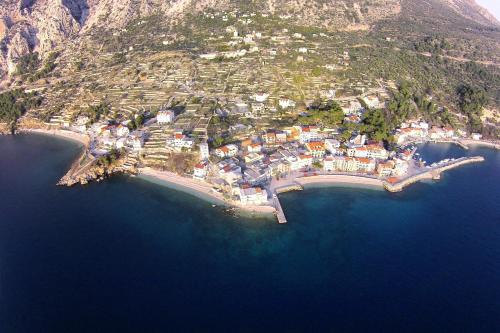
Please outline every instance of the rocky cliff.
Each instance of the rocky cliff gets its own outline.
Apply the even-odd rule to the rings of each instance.
[[[162,15],[163,21],[169,24],[178,24],[186,13],[195,13],[208,10],[249,9],[285,18],[290,18],[299,24],[325,27],[342,30],[368,30],[375,22],[400,15],[407,8],[413,9],[417,8],[428,15],[438,12],[443,16],[456,15],[481,25],[499,27],[498,21],[483,8],[476,4],[474,0],[432,0],[428,1],[404,0],[256,0],[249,1],[233,0],[61,0],[3,0],[0,5],[0,74],[13,74],[16,70],[16,64],[21,57],[31,52],[37,52],[43,58],[56,47],[63,45],[66,41],[77,39],[80,35],[94,32],[99,29],[121,29],[133,20],[153,14]]]

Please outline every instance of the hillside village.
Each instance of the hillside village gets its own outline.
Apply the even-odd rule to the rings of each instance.
[[[382,139],[363,130],[366,114],[386,107],[398,88],[394,82],[377,78],[377,73],[353,70],[352,57],[359,59],[363,45],[345,47],[338,35],[317,29],[295,29],[275,24],[268,28],[275,18],[263,14],[232,12],[205,12],[199,26],[208,28],[196,36],[201,39],[190,49],[188,37],[180,32],[159,34],[146,33],[144,40],[155,44],[155,50],[146,48],[142,42],[131,45],[126,43],[130,30],[148,26],[148,20],[134,21],[131,26],[113,34],[98,50],[95,43],[87,43],[95,49],[78,52],[86,42],[70,44],[55,61],[57,65],[53,74],[26,85],[20,77],[12,82],[12,87],[19,86],[44,96],[43,105],[28,111],[20,121],[20,127],[39,126],[48,129],[65,129],[90,137],[89,152],[97,159],[110,153],[119,154],[125,161],[123,171],[130,171],[146,167],[173,172],[209,185],[228,200],[245,205],[267,205],[281,180],[311,174],[346,174],[395,181],[425,168],[424,162],[413,159],[412,144],[429,140],[440,141],[453,141],[470,136],[464,129],[453,128],[439,116],[431,122],[419,117],[406,119]],[[396,37],[389,35],[378,42],[390,49]],[[114,51],[110,49],[118,38],[127,48]],[[482,134],[476,133],[471,136],[479,140]],[[452,117],[459,119],[464,115],[456,113]],[[179,52],[179,45],[184,45],[185,50]],[[82,59],[74,54],[87,54]],[[290,19],[283,15],[280,20]]]

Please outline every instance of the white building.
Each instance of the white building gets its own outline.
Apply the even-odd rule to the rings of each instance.
[[[380,103],[379,99],[375,96],[366,96],[362,98],[364,99],[363,100],[369,108],[378,108],[380,107]]]
[[[223,146],[216,149],[215,152],[216,156],[221,157],[219,158],[232,157],[238,154],[238,148],[237,146],[233,144],[228,144],[230,145]]]
[[[161,110],[163,111],[159,111],[157,115],[157,120],[158,124],[168,124],[173,122],[175,118],[175,115],[173,111],[167,110]]]
[[[200,154],[200,159],[203,160],[207,160],[209,157],[210,156],[208,143],[204,142],[199,144]]]
[[[268,99],[269,95],[269,94],[263,92],[259,92],[254,95],[254,99],[256,102],[260,102],[260,103],[264,102]]]
[[[142,136],[133,136],[131,139],[131,143],[134,150],[141,150],[144,145],[144,140]]]
[[[369,146],[355,147],[349,148],[347,151],[347,155],[350,157],[364,158],[387,159],[388,157],[388,152],[384,148],[377,145],[367,145]]]
[[[126,144],[127,138],[123,137],[121,138],[119,138],[116,142],[116,148],[119,149],[125,148]]]
[[[292,100],[288,98],[284,97],[281,97],[278,102],[280,107],[283,109],[286,109],[291,107],[295,107],[296,103]]]
[[[180,131],[176,132],[175,132],[173,137],[168,138],[166,141],[166,147],[169,148],[179,151],[185,149],[189,150],[193,148],[194,144],[194,140],[186,136]]]
[[[349,103],[341,107],[344,113],[346,115],[358,112],[362,107],[360,102],[356,100],[348,102]]]
[[[323,142],[317,141],[315,142],[309,142],[305,144],[306,148],[313,157],[315,159],[321,159],[324,157],[325,153],[325,147]]]
[[[471,136],[473,140],[480,140],[482,139],[482,135],[478,133],[472,133]]]
[[[208,163],[204,162],[200,162],[199,164],[195,165],[193,172],[193,178],[203,180],[206,178],[208,171]]]
[[[340,143],[338,140],[332,139],[326,139],[325,142],[325,146],[326,150],[330,152],[332,155],[336,155],[339,154]]]
[[[316,126],[302,126],[304,127],[296,126],[298,127],[294,127],[299,131],[299,141],[302,145],[308,142],[315,141],[319,140],[319,128]]]
[[[364,145],[365,145],[366,139],[366,135],[362,134],[364,135],[358,135],[351,137],[351,139],[349,141],[349,146],[352,147],[360,147]]]
[[[217,57],[217,53],[208,53],[206,54],[202,54],[201,53],[200,58],[208,60],[212,60],[216,58]]]
[[[268,197],[267,192],[266,190],[259,187],[254,187],[242,188],[240,187],[239,191],[239,195],[240,201],[242,205],[259,205],[266,204],[268,201]]]
[[[253,143],[247,146],[248,153],[260,153],[262,150],[262,145],[259,143]]]
[[[117,126],[116,131],[117,136],[122,137],[123,137],[127,136],[130,132],[129,128],[128,127],[121,124]]]

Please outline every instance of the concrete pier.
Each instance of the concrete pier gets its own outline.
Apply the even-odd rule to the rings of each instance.
[[[281,205],[278,196],[275,194],[273,194],[273,201],[276,211],[276,216],[280,224],[284,224],[287,223],[287,220]]]

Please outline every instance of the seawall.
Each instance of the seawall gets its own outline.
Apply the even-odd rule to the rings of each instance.
[[[383,185],[386,190],[390,192],[400,192],[406,187],[421,180],[432,179],[439,179],[442,172],[467,164],[481,162],[485,159],[481,156],[475,156],[473,157],[464,157],[445,164],[445,165],[435,167],[423,172],[403,179],[395,183],[391,183],[387,181],[383,181]]]

